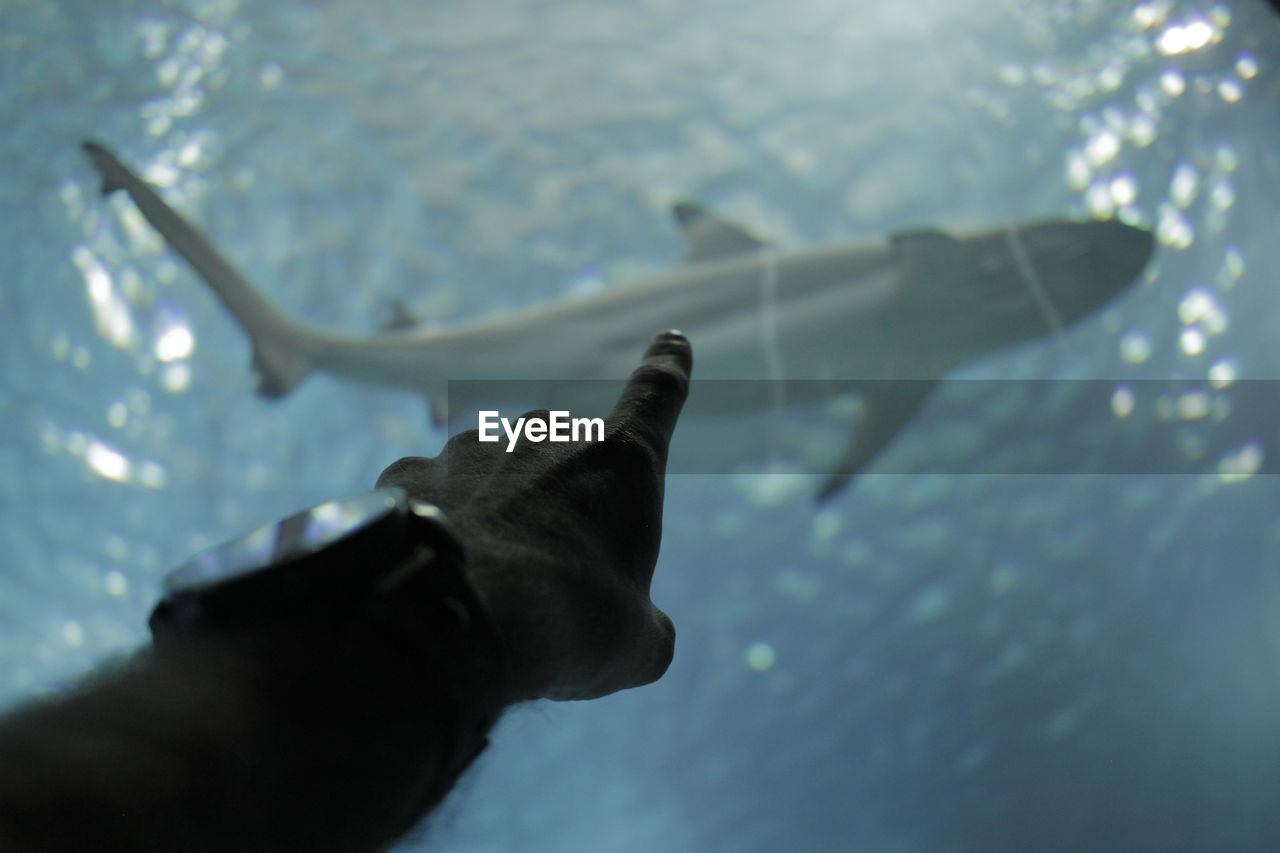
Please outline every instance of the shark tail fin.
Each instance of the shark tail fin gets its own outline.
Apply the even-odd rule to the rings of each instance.
[[[272,399],[283,397],[295,387],[311,372],[313,365],[309,358],[297,348],[280,339],[270,340],[255,335],[253,342],[253,368],[256,380],[256,391],[263,396]]]
[[[206,283],[251,339],[258,392],[272,399],[283,396],[296,386],[315,367],[307,345],[307,330],[284,315],[269,302],[258,289],[240,274],[203,235],[162,199],[155,190],[130,170],[103,145],[87,140],[81,146],[101,177],[103,194],[125,189],[146,220]]]
[[[93,163],[101,178],[100,192],[103,197],[108,196],[118,190],[127,189],[125,179],[127,171],[121,162],[108,150],[100,144],[92,140],[84,140],[81,147]]]

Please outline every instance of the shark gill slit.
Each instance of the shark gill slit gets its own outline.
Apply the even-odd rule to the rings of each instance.
[[[1049,326],[1050,332],[1056,345],[1060,340],[1060,336],[1064,325],[1055,307],[1045,292],[1041,281],[1018,235],[1016,228],[1011,227],[1004,230],[1005,241],[1019,273]]]
[[[775,407],[781,408],[787,401],[784,386],[785,370],[777,340],[776,296],[778,273],[775,253],[767,247],[763,254],[761,269],[761,341],[772,386]]]

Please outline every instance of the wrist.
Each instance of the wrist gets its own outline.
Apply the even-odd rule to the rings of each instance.
[[[390,748],[389,736],[427,741],[421,730],[428,725],[440,746],[422,772],[450,784],[487,744],[487,733],[500,712],[506,692],[502,643],[466,574],[460,545],[437,508],[407,498],[400,490],[383,490],[302,512],[199,556],[165,579],[165,596],[150,620],[158,650],[183,652],[220,643],[242,648],[257,665],[255,686],[274,709],[304,720],[321,712],[332,723],[332,735],[359,739],[379,736],[380,718],[403,722],[404,728],[386,727],[379,743]]]
[[[556,648],[565,630],[558,597],[551,591],[548,573],[537,571],[538,556],[532,555],[506,555],[501,559],[470,549],[467,567],[467,575],[496,631],[502,638],[505,651],[505,683],[502,701],[507,705],[544,697],[553,689],[558,662],[562,663],[567,649]]]

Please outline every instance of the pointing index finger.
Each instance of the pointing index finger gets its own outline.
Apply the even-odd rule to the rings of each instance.
[[[692,370],[692,351],[689,342],[680,331],[669,330],[658,334],[650,344],[639,367],[633,373],[609,418],[609,422],[628,427],[644,427],[646,433],[660,437],[664,444],[670,440],[677,420],[688,394],[690,377]]]

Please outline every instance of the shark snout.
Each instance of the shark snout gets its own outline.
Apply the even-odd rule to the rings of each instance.
[[[1075,226],[1079,231],[1078,240],[1086,246],[1086,265],[1091,272],[1114,283],[1115,292],[1126,287],[1140,275],[1151,258],[1154,248],[1154,236],[1151,231],[1112,220],[1079,224]]]
[[[1085,317],[1104,306],[1132,285],[1141,275],[1154,251],[1154,238],[1150,231],[1113,220],[1078,223],[1061,222],[1029,226],[1019,230],[1015,238],[1020,245],[1010,247],[1014,266],[1028,291],[1038,288],[1063,324],[1070,324]]]

